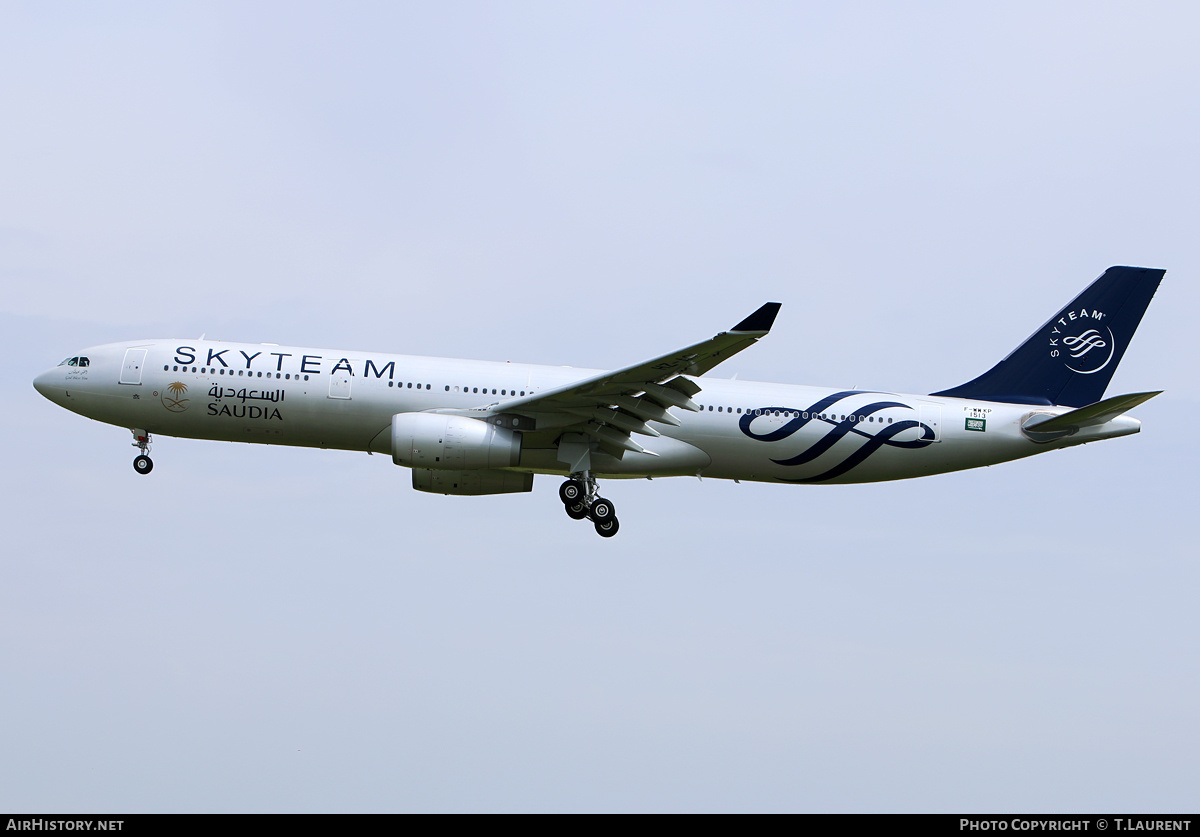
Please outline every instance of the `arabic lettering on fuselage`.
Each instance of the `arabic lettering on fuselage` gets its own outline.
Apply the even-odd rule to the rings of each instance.
[[[283,421],[283,416],[276,407],[253,404],[247,405],[247,401],[263,401],[275,404],[284,401],[285,391],[281,389],[275,390],[262,390],[242,388],[224,387],[214,384],[207,393],[212,402],[207,405],[208,415],[217,417],[244,418]],[[241,403],[221,404],[221,400],[229,400]]]
[[[271,391],[242,388],[238,389],[230,387],[223,388],[215,384],[208,392],[209,397],[216,400],[229,399],[237,399],[244,403],[248,400],[254,400],[276,402],[282,402],[285,397],[285,390],[281,389]]]
[[[875,432],[862,428],[862,423],[880,411],[892,408],[913,409],[910,405],[895,401],[876,401],[852,409],[850,414],[839,417],[824,412],[835,404],[853,396],[875,394],[861,391],[842,391],[831,394],[803,410],[784,407],[767,407],[745,413],[739,421],[739,428],[743,434],[758,441],[775,442],[788,438],[811,423],[827,426],[826,432],[803,451],[793,456],[771,461],[781,466],[794,467],[810,463],[834,447],[839,441],[848,436],[862,437],[865,441],[834,466],[818,474],[809,477],[783,480],[789,482],[821,482],[840,476],[858,465],[884,446],[914,449],[926,447],[934,441],[935,435],[933,429],[918,421],[907,419],[884,424]],[[751,426],[756,418],[782,414],[793,417],[781,426],[764,433],[756,433]],[[916,428],[919,432],[918,438],[905,441],[894,439],[899,433]]]

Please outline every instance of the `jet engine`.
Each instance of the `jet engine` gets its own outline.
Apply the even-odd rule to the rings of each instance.
[[[522,435],[506,428],[494,426],[472,418],[432,413],[400,413],[392,417],[392,451],[395,464],[415,469],[452,470],[484,470],[511,467],[519,463]]]

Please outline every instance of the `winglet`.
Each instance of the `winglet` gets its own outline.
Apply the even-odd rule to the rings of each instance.
[[[775,302],[768,302],[762,306],[730,330],[736,332],[769,332],[781,307],[781,303]]]

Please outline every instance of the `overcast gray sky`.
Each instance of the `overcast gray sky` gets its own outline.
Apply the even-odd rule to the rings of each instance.
[[[0,383],[8,458],[0,477],[5,542],[0,610],[0,809],[58,811],[1190,811],[1200,803],[1200,646],[1196,610],[1196,353],[1200,13],[1187,3],[441,3],[3,3],[0,31]],[[606,483],[623,525],[611,542],[562,515],[554,478],[538,478],[532,495],[468,498],[421,495],[386,457],[160,438],[151,477],[134,474],[128,432],[61,411],[29,386],[36,373],[90,344],[148,337],[191,336],[600,367],[626,365],[724,330],[767,299],[785,303],[772,335],[716,371],[749,379],[929,393],[984,371],[1112,263],[1167,268],[1167,276],[1108,392],[1167,391],[1137,410],[1143,434],[972,472],[872,486],[792,487],[686,479]]]

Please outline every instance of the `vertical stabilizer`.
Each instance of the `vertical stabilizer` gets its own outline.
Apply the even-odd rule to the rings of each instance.
[[[1165,272],[1161,269],[1116,266],[1109,269],[1008,356],[986,373],[962,385],[932,394],[991,401],[1081,407],[1103,400],[1104,392]]]

